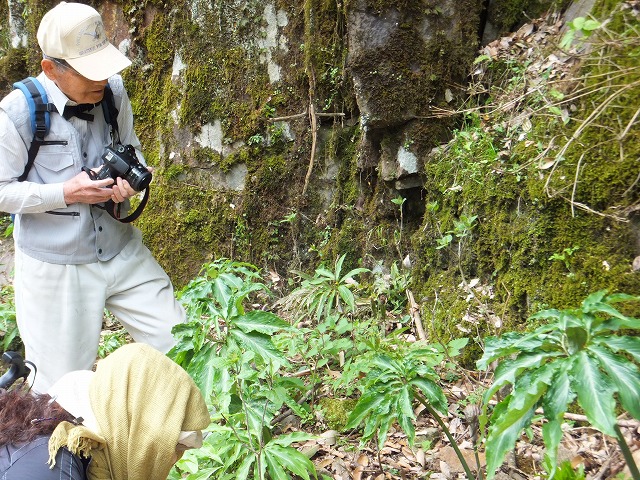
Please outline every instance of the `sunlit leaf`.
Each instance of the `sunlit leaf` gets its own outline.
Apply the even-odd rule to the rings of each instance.
[[[625,358],[614,354],[610,351],[600,346],[591,346],[589,350],[593,355],[599,358],[601,367],[607,372],[617,387],[619,398],[622,405],[634,418],[640,419],[640,371],[637,366]]]
[[[497,470],[503,462],[504,457],[507,452],[513,450],[516,441],[525,427],[530,424],[534,411],[530,411],[518,419],[518,421],[504,428],[499,428],[499,434],[494,434],[497,428],[494,424],[490,427],[485,446],[487,464],[486,469],[487,475],[486,480],[492,480]]]
[[[282,468],[290,471],[296,475],[306,480],[310,479],[309,471],[315,476],[315,467],[311,461],[304,455],[291,447],[285,447],[271,442],[265,446],[265,457],[270,460],[272,465],[277,464]]]
[[[288,364],[287,360],[283,355],[273,344],[269,336],[268,335],[256,332],[252,332],[246,333],[238,329],[232,329],[228,334],[234,337],[245,347],[251,350],[261,357],[265,361],[275,361],[281,364]]]
[[[606,346],[615,352],[621,351],[629,354],[638,362],[640,362],[640,337],[618,336],[603,336],[594,338],[594,343]]]
[[[252,310],[239,317],[236,317],[232,319],[233,324],[247,333],[253,331],[266,334],[272,334],[290,327],[290,324],[286,322],[276,315],[268,311],[256,310]]]
[[[577,394],[579,404],[583,409],[590,423],[602,432],[612,437],[616,435],[614,428],[615,422],[615,402],[613,396],[614,388],[612,382],[600,372],[598,365],[584,350],[576,354],[576,358],[572,370],[572,376],[575,380],[574,387]]]
[[[358,427],[363,422],[365,418],[378,408],[386,399],[381,395],[374,391],[367,392],[360,397],[354,409],[349,415],[346,427],[344,428],[349,429]]]
[[[263,461],[266,462],[266,467],[269,474],[269,478],[272,480],[291,480],[278,460],[278,457],[273,455],[271,451],[267,450],[263,450],[261,453],[261,457],[263,457]]]
[[[211,361],[212,357],[216,356],[215,346],[206,343],[202,348],[192,359],[187,370],[205,396],[207,396],[213,389],[214,381],[216,370]]]
[[[548,358],[560,355],[560,352],[551,352],[539,351],[541,352],[521,355],[514,360],[505,360],[499,364],[495,371],[494,378],[491,388],[486,391],[484,397],[486,403],[501,387],[507,383],[513,384],[517,376],[521,374],[524,370],[531,368],[536,368],[540,366],[542,362]]]
[[[410,381],[410,384],[416,386],[425,398],[434,409],[444,415],[447,413],[447,400],[441,388],[432,380],[425,378],[415,378]]]
[[[571,359],[561,359],[556,362],[556,370],[554,379],[542,401],[542,406],[547,422],[543,424],[542,429],[545,446],[545,458],[550,479],[552,477],[557,465],[557,450],[563,436],[562,426],[563,418],[569,404],[575,396],[571,389],[569,373],[572,363]]]

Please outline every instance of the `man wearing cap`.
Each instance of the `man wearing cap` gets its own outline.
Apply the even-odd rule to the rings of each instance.
[[[184,311],[176,300],[170,279],[142,243],[139,230],[110,216],[104,209],[104,203],[110,201],[128,206],[128,199],[136,193],[124,178],[93,180],[82,168],[96,170],[101,166],[105,147],[115,147],[116,138],[122,145],[132,145],[141,163],[140,143],[134,131],[132,108],[119,72],[131,63],[106,37],[101,16],[96,10],[84,4],[62,2],[44,15],[36,35],[43,54],[42,71],[38,77],[56,111],[51,112],[49,133],[24,181],[18,181],[27,163],[27,151],[33,137],[29,110],[25,94],[15,89],[0,102],[0,210],[15,214],[14,240],[15,244],[14,290],[18,326],[28,359],[36,365],[37,373],[32,382],[35,390],[43,392],[61,376],[72,370],[91,369],[96,357],[105,307],[115,315],[137,342],[147,343],[165,353],[175,344],[170,329],[185,319]],[[117,115],[117,136],[105,119],[101,104],[107,83],[113,93]],[[81,103],[87,111],[79,117],[68,115]]]

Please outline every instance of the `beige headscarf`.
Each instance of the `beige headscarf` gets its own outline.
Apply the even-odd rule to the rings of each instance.
[[[67,422],[61,423],[54,432],[49,443],[50,462],[60,447],[65,446],[77,454],[90,455],[92,459],[88,472],[90,480],[166,480],[171,467],[181,431],[198,431],[206,428],[210,422],[210,416],[200,390],[185,371],[163,354],[147,345],[135,343],[121,347],[106,358],[98,362],[96,372],[89,386],[89,400],[99,428],[99,435],[83,426],[76,426]]]

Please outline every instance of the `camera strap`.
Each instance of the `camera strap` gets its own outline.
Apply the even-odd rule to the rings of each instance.
[[[144,192],[143,198],[140,203],[137,207],[134,212],[127,216],[123,218],[120,217],[121,203],[116,203],[110,200],[105,203],[104,208],[113,218],[123,223],[130,223],[137,219],[140,216],[146,205],[149,197],[149,187],[147,187]]]

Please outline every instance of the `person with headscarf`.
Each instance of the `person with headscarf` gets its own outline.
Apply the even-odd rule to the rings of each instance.
[[[186,449],[202,446],[202,431],[210,424],[210,416],[202,394],[194,382],[182,368],[162,353],[147,345],[134,343],[122,347],[98,363],[95,371],[77,371],[68,373],[51,387],[48,395],[69,414],[55,423],[55,427],[48,437],[46,469],[60,469],[60,463],[68,451],[73,457],[67,464],[86,466],[86,477],[55,477],[74,480],[165,480],[174,464]],[[7,480],[47,479],[50,477],[14,477],[9,468]],[[42,466],[23,458],[21,462],[41,471]]]

